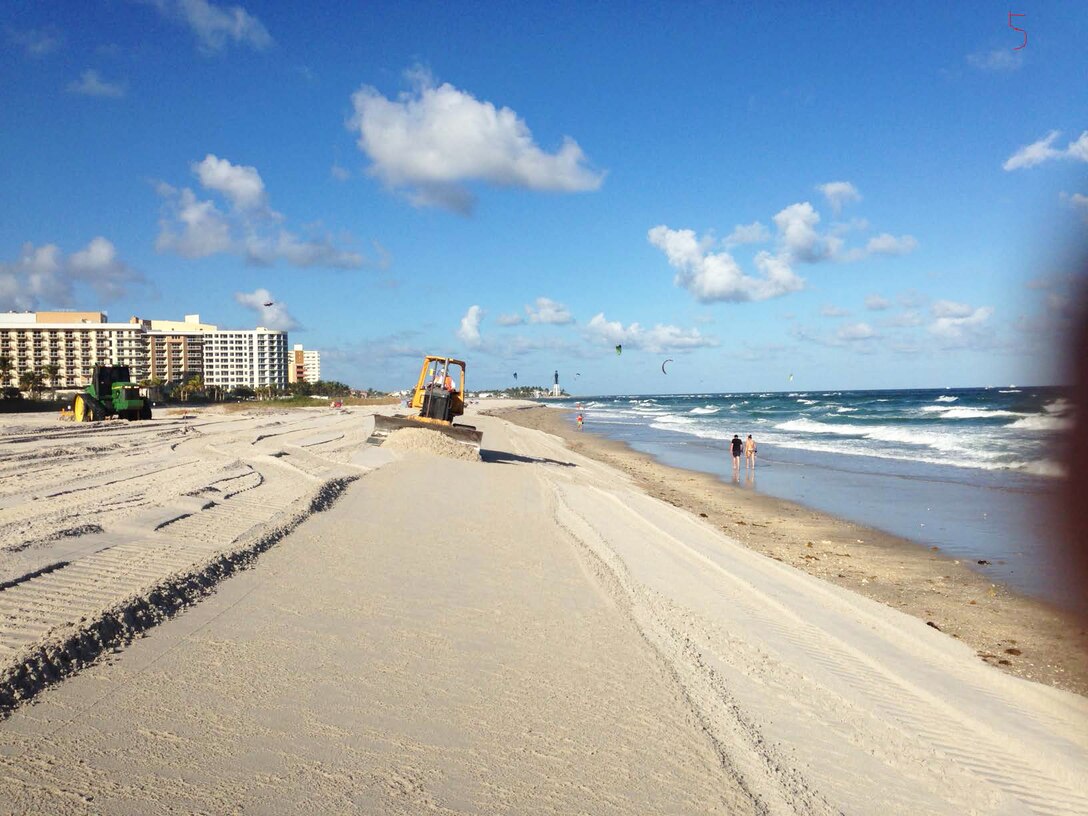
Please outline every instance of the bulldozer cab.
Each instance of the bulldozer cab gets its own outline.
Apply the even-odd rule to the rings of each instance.
[[[421,418],[451,423],[455,417],[460,416],[464,413],[464,402],[466,365],[463,361],[448,357],[427,356],[424,360],[409,407],[417,409]]]

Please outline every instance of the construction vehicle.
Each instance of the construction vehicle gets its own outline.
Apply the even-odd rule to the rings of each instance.
[[[75,394],[72,404],[72,414],[76,422],[100,421],[113,416],[118,416],[127,420],[147,420],[152,418],[151,408],[148,400],[140,396],[138,385],[130,380],[129,368],[123,365],[117,366],[95,365],[91,380],[84,393]]]
[[[374,416],[375,428],[368,442],[372,444],[380,444],[391,432],[403,428],[421,428],[440,432],[455,440],[472,446],[479,450],[483,435],[473,426],[454,424],[454,419],[464,414],[466,362],[449,357],[427,355],[424,359],[416,385],[406,406],[419,412],[411,416]]]

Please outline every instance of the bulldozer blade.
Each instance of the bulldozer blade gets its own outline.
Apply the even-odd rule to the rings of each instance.
[[[443,434],[459,442],[471,445],[479,452],[483,434],[474,427],[465,425],[455,425],[433,422],[427,422],[411,417],[374,415],[374,430],[367,440],[368,444],[381,445],[391,432],[404,428],[418,428]]]

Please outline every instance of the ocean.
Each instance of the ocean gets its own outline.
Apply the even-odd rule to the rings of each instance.
[[[582,410],[587,430],[624,442],[670,465],[713,473],[743,489],[758,490],[910,539],[968,563],[986,575],[1017,590],[1069,608],[1084,608],[1084,599],[1063,582],[1063,569],[1050,557],[1058,526],[1047,500],[1063,475],[1057,452],[1063,430],[1071,426],[1073,406],[1062,387],[858,391],[810,391],[661,395],[586,396],[547,402],[551,406]],[[728,443],[734,434],[754,437],[759,451],[755,472],[742,471],[734,481]]]

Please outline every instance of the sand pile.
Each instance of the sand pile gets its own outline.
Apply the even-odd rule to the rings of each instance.
[[[439,431],[413,428],[402,428],[391,433],[381,446],[396,450],[420,452],[450,458],[471,461],[479,461],[479,452],[474,446],[454,440]]]

